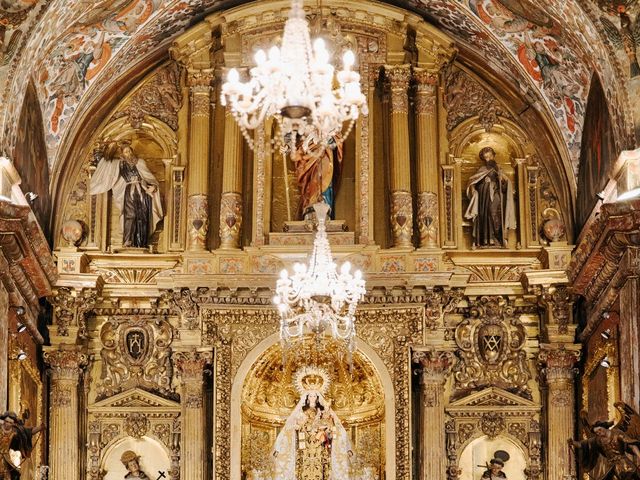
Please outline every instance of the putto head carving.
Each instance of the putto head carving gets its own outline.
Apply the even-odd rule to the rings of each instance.
[[[330,379],[328,373],[323,369],[318,367],[308,366],[300,369],[295,376],[295,384],[296,388],[301,395],[305,393],[314,392],[324,395],[327,393],[330,385]]]

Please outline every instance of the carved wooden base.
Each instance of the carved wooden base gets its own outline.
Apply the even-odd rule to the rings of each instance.
[[[417,203],[417,221],[420,237],[420,248],[433,248],[438,246],[438,224],[439,220],[438,205],[438,198],[436,193],[430,192],[422,192],[418,194]]]
[[[188,250],[195,251],[206,249],[206,240],[209,226],[208,209],[208,199],[206,195],[191,195],[188,200],[188,220],[187,224],[188,232]]]
[[[408,248],[412,247],[413,223],[413,211],[411,194],[406,191],[396,191],[391,193],[391,221],[393,236],[393,243],[394,247],[403,247]]]
[[[241,194],[233,192],[222,193],[220,211],[220,227],[219,231],[221,242],[221,248],[240,248],[240,236],[242,224],[242,198]]]

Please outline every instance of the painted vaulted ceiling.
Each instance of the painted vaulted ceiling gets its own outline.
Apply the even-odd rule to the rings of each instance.
[[[635,146],[634,121],[629,88],[640,76],[635,44],[640,41],[639,0],[396,0],[388,2],[420,14],[446,31],[465,48],[477,55],[497,74],[509,80],[529,104],[555,120],[558,136],[564,141],[566,157],[577,172],[588,91],[593,71],[599,75],[609,102],[618,150]],[[135,70],[137,66],[159,49],[166,49],[175,36],[202,19],[206,13],[242,3],[214,0],[0,0],[0,147],[10,155],[16,142],[18,117],[29,79],[34,82],[43,116],[49,165],[52,169],[60,154],[60,146],[77,112],[91,105],[106,89],[113,88],[118,78]]]

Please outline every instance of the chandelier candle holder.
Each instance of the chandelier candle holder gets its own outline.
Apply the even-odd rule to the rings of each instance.
[[[282,270],[276,286],[276,295],[273,300],[281,316],[280,337],[286,350],[292,339],[303,337],[306,333],[312,333],[318,337],[330,333],[335,339],[345,341],[350,359],[355,347],[355,313],[358,303],[366,292],[365,283],[360,270],[350,273],[351,266],[349,262],[342,263],[339,273],[336,264],[333,260],[325,225],[329,207],[326,203],[317,203],[313,206],[317,218],[318,226],[308,267],[300,263],[294,264],[291,277],[286,269]]]
[[[367,114],[366,98],[361,91],[360,75],[352,69],[355,63],[355,54],[350,50],[345,52],[343,58],[343,69],[334,74],[335,69],[329,61],[330,55],[322,38],[316,38],[312,47],[308,22],[305,17],[302,0],[293,0],[291,10],[285,24],[281,49],[274,45],[266,54],[262,49],[255,53],[256,66],[250,69],[250,78],[245,82],[241,81],[240,72],[234,68],[229,70],[227,80],[222,87],[221,102],[224,107],[228,105],[250,148],[254,149],[254,143],[249,133],[260,125],[268,118],[275,118],[279,127],[282,144],[289,144],[291,152],[299,139],[306,150],[313,143],[328,146],[332,138],[339,134],[346,138],[360,114]]]

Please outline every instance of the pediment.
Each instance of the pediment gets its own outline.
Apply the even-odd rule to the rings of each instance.
[[[452,402],[447,409],[447,411],[467,411],[473,409],[517,409],[523,411],[539,411],[541,407],[532,401],[496,387],[489,387]]]
[[[159,396],[139,388],[134,388],[97,402],[89,407],[89,411],[96,411],[107,410],[111,411],[124,410],[129,411],[134,409],[138,410],[143,409],[147,410],[176,411],[180,411],[180,403]]]

